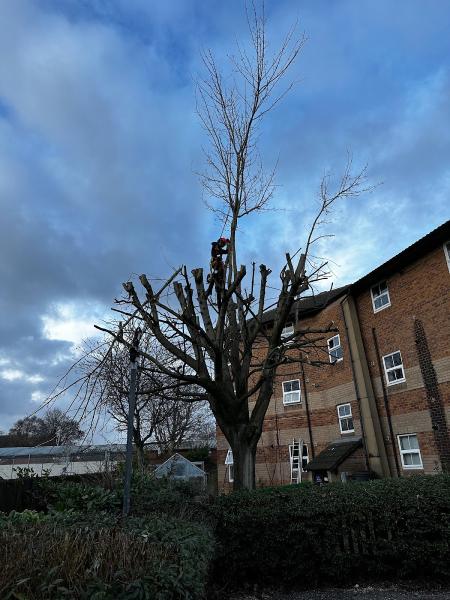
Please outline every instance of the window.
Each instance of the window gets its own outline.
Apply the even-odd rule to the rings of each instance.
[[[327,340],[328,347],[329,357],[331,363],[335,363],[341,361],[343,358],[343,353],[340,341],[340,335],[335,335],[335,336]]]
[[[234,480],[234,464],[233,453],[231,449],[229,449],[226,456],[225,461],[225,465],[227,466],[228,476],[228,480],[231,484]]]
[[[446,241],[443,246],[444,250],[445,257],[447,262],[447,265],[450,272],[450,241]]]
[[[293,380],[291,381],[286,381],[282,383],[283,389],[283,404],[301,403],[300,380]]]
[[[339,424],[341,433],[347,433],[354,432],[354,427],[352,415],[351,404],[348,403],[337,406],[338,417],[339,419]]]
[[[400,350],[393,353],[382,357],[386,376],[387,385],[392,385],[406,381]]]
[[[406,435],[398,435],[398,441],[403,469],[419,469],[423,468],[421,455],[416,434],[410,434]]]
[[[371,288],[372,301],[374,313],[379,311],[390,306],[391,305],[389,293],[387,286],[387,282],[383,281],[376,285]]]
[[[288,322],[282,330],[281,335],[281,339],[283,339],[292,336],[294,333],[294,325],[292,322]]]
[[[289,451],[291,474],[291,483],[293,484],[301,482],[301,477],[299,469],[300,467],[300,459],[301,461],[301,472],[306,472],[306,467],[309,461],[308,449],[307,445],[300,441],[294,441],[289,447]],[[301,454],[300,453],[300,446],[302,447]]]
[[[305,444],[303,444],[302,455],[301,463],[302,471],[305,472],[306,472],[306,467],[309,461],[309,459],[308,446]]]

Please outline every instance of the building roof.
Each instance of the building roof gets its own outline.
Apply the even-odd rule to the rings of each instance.
[[[177,453],[175,454],[155,469],[153,473],[155,477],[159,478],[162,477],[167,477],[175,479],[183,479],[183,480],[195,478],[204,478],[206,474],[203,470],[181,455]]]
[[[400,270],[432,250],[450,240],[450,219],[396,255],[352,284],[347,285],[332,289],[310,296],[301,297],[294,303],[291,316],[292,320],[296,316],[300,318],[320,311],[339,297],[349,292],[357,294]],[[263,322],[270,323],[274,317],[276,309],[268,309],[263,316]]]
[[[332,289],[309,296],[302,297],[295,301],[292,311],[292,318],[294,318],[296,313],[298,317],[301,317],[320,311],[333,301],[347,292],[349,288],[349,285]],[[276,309],[272,309],[265,312],[263,316],[263,322],[268,322],[272,321],[276,311]]]
[[[123,444],[109,444],[107,445],[92,445],[78,446],[74,445],[66,446],[49,446],[27,447],[10,447],[0,448],[0,459],[28,456],[37,457],[45,457],[64,456],[78,454],[90,454],[88,455],[103,453],[106,451],[124,453],[127,447]]]
[[[417,260],[427,253],[444,244],[445,242],[450,240],[450,219],[396,255],[361,278],[351,285],[351,291],[355,293],[359,293],[368,287],[381,281],[394,273],[399,271],[411,263]]]
[[[350,439],[338,440],[332,443],[324,449],[321,453],[308,463],[306,469],[309,471],[316,471],[320,470],[333,471],[347,458],[357,449],[362,446],[362,439],[353,437]]]

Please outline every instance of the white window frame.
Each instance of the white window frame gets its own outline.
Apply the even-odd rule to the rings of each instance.
[[[355,429],[354,428],[354,423],[352,411],[351,403],[344,403],[336,406],[338,418],[339,421],[340,433],[346,435],[344,434],[354,433]],[[344,431],[342,424],[344,420],[346,421],[350,418],[352,423],[352,428],[350,429],[345,429]],[[345,407],[348,406],[350,410],[349,414],[341,415],[339,411],[340,407]]]
[[[402,383],[406,381],[405,370],[400,350],[397,350],[382,357],[382,358],[385,375],[385,378],[387,386],[398,385],[396,384]],[[396,354],[400,354],[400,364],[393,367],[387,368],[385,360],[390,357]],[[388,373],[395,370],[399,369],[401,368],[403,375],[403,377],[393,381],[389,381]]]
[[[397,437],[399,450],[401,458],[402,463],[402,467],[404,470],[423,469],[423,464],[418,438],[416,432],[411,434],[399,434]],[[401,442],[401,438],[409,438],[411,437],[415,437],[417,442],[417,448],[402,449]],[[419,456],[420,464],[409,465],[405,463],[404,456],[407,454],[414,454]]]
[[[374,313],[380,312],[382,310],[391,306],[390,296],[388,287],[387,280],[383,280],[378,283],[372,286],[371,287],[371,292],[372,304]],[[388,302],[379,307],[375,307],[375,300],[380,297],[385,295],[387,296]],[[375,296],[374,291],[375,288],[379,288],[384,283],[386,287],[386,291]]]
[[[306,456],[306,460],[305,467],[309,462],[309,449],[307,444],[305,443],[303,443],[302,453],[300,459],[301,466],[301,470],[303,473],[308,471],[303,465],[303,460]],[[305,450],[306,448],[306,453],[304,452]]]
[[[450,240],[445,242],[444,241],[443,247],[444,253],[449,271],[450,273]]]
[[[301,404],[302,400],[301,395],[301,387],[299,378],[294,380],[282,381],[283,401],[283,405]],[[298,382],[298,390],[293,390],[285,391],[285,384],[291,383],[295,383],[293,382]],[[296,400],[287,400],[285,399],[296,392],[298,392],[298,399]]]
[[[288,322],[283,328],[281,334],[281,340],[282,340],[289,337],[294,334],[295,330],[294,322]],[[295,340],[288,340],[290,341],[286,343],[291,343]]]
[[[327,340],[327,344],[329,356],[330,363],[334,364],[343,360],[343,351],[340,339],[340,334],[336,334],[336,335],[332,337]],[[340,358],[334,358],[331,353],[332,351],[338,349],[336,348],[340,348],[342,355]],[[330,342],[337,338],[338,340],[338,344],[332,348],[330,348]]]
[[[229,448],[225,459],[225,464],[227,468],[228,480],[229,484],[234,482],[234,462],[233,453],[231,448]]]

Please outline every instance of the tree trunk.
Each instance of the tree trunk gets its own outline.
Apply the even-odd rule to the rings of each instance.
[[[245,440],[247,439],[237,438],[232,445],[233,457],[233,465],[234,473],[233,490],[250,489],[255,489],[255,471],[256,445]]]
[[[140,472],[143,472],[145,469],[145,458],[144,445],[142,444],[135,443],[136,449],[137,465]]]

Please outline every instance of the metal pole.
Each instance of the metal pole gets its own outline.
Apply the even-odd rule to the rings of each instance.
[[[123,507],[123,517],[127,517],[130,509],[130,494],[131,488],[132,466],[133,436],[134,414],[135,410],[136,394],[137,364],[136,360],[138,355],[138,349],[141,333],[140,328],[137,328],[134,335],[133,344],[130,350],[130,376],[129,399],[127,435],[127,441],[124,480]]]

